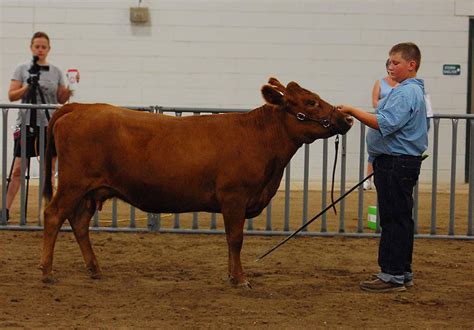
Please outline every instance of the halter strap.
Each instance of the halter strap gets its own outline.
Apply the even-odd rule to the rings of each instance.
[[[320,124],[325,128],[329,128],[331,126],[331,122],[330,121],[332,117],[332,114],[336,111],[336,107],[333,107],[333,109],[326,118],[313,118],[307,115],[302,112],[297,112],[295,115],[298,120],[303,121],[309,121],[316,122]]]

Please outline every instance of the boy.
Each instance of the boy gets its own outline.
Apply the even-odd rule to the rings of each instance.
[[[414,222],[412,217],[413,201],[413,189],[418,179],[422,159],[421,155],[427,149],[429,124],[426,112],[424,97],[424,81],[416,78],[417,71],[420,65],[421,55],[419,48],[413,43],[408,42],[394,45],[389,53],[390,57],[389,75],[400,84],[378,105],[376,114],[372,114],[353,107],[344,105],[338,108],[342,111],[348,113],[369,127],[367,142],[369,155],[375,158],[373,165],[374,169],[374,181],[377,191],[378,209],[382,231],[379,246],[378,263],[382,271],[368,280],[360,283],[361,289],[372,292],[405,291],[407,286],[413,286],[413,274],[411,269],[414,233]]]

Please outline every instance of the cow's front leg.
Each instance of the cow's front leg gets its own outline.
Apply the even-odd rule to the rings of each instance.
[[[243,231],[245,219],[244,211],[234,211],[230,210],[224,213],[223,211],[227,243],[228,245],[228,259],[229,281],[234,285],[250,288],[250,283],[246,280],[241,263],[240,255],[243,243]]]

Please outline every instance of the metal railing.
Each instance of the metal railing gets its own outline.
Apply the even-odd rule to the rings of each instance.
[[[426,187],[423,194],[431,194],[430,206],[430,216],[427,215],[427,208],[419,203],[420,184],[416,185],[414,196],[415,202],[414,209],[415,231],[417,237],[424,237],[474,239],[472,218],[473,194],[474,190],[473,163],[474,143],[472,133],[469,139],[469,162],[468,166],[469,180],[466,193],[462,193],[461,197],[467,197],[467,209],[466,218],[459,219],[456,206],[456,174],[459,170],[457,159],[459,123],[461,120],[474,133],[474,115],[445,115],[437,114],[431,119],[430,144],[431,179],[419,181]],[[330,155],[329,144],[331,139],[325,139],[316,147],[322,149],[314,155],[310,145],[304,145],[300,151],[302,171],[292,171],[293,160],[287,165],[279,194],[279,205],[282,204],[284,209],[281,215],[274,214],[274,200],[269,204],[260,217],[262,221],[257,227],[253,219],[247,219],[246,233],[258,235],[286,235],[308,221],[314,211],[324,209],[328,204],[327,199]],[[188,233],[224,233],[223,227],[219,223],[217,214],[194,213],[190,214],[145,214],[131,206],[125,206],[114,198],[111,204],[110,221],[99,212],[95,214],[91,223],[92,230],[105,231],[146,231]],[[338,235],[364,237],[379,236],[378,219],[376,231],[367,230],[365,225],[367,197],[374,203],[375,194],[363,190],[361,185],[356,193],[356,211],[350,210],[356,219],[356,226],[347,226],[348,214],[346,199],[340,202],[338,216],[323,214],[318,230],[313,226],[307,228],[299,235],[329,236]],[[338,176],[338,194],[343,195],[347,187],[365,178],[365,163],[366,159],[365,142],[366,129],[364,125],[358,125],[360,129],[353,128],[341,140],[341,152]],[[20,180],[20,207],[18,224],[7,223],[4,212],[0,222],[0,229],[19,230],[42,230],[42,190],[44,182],[44,147],[45,137],[42,129],[40,129],[39,177],[37,181],[37,200],[31,204],[37,212],[32,216],[30,212],[27,219],[26,201],[27,197],[26,158],[22,149],[22,172]],[[448,229],[446,233],[440,233],[439,225],[440,221],[437,202],[439,194],[440,135],[444,138],[451,128],[450,179],[441,181],[449,183],[449,219],[441,219],[447,223]],[[7,152],[11,138],[8,132],[8,113],[20,109],[29,109],[33,107],[40,111],[57,108],[55,105],[0,104],[2,112],[2,209],[6,208],[6,189],[8,173],[8,160],[13,158]],[[226,109],[149,106],[147,107],[126,107],[131,109],[178,116],[189,115],[213,114],[232,112],[247,112],[249,109]],[[424,211],[423,220],[430,220],[429,231],[419,231],[420,209]],[[315,178],[310,175],[316,161],[320,164],[315,168],[320,171]],[[25,124],[21,128],[21,141],[25,144],[26,136]],[[297,208],[301,221],[294,220],[291,212]],[[301,197],[301,210],[299,203],[291,202],[294,195]],[[301,184],[301,188],[291,189],[295,180]],[[200,224],[203,217],[208,225],[206,229]],[[127,213],[125,219],[119,219],[119,213]],[[319,193],[318,197],[319,201],[315,201],[315,192]],[[445,125],[441,131],[440,125],[442,121]],[[348,154],[348,145],[353,152]],[[293,178],[300,175],[300,180]]]

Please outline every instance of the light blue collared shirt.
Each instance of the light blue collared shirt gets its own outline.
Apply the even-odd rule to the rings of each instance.
[[[428,136],[429,120],[427,117],[424,96],[424,83],[422,79],[411,78],[405,80],[392,90],[389,95],[380,102],[376,110],[377,121],[379,126],[379,130],[369,129],[366,139],[369,156],[376,157],[383,154],[390,155],[406,155],[419,156],[428,148]]]

